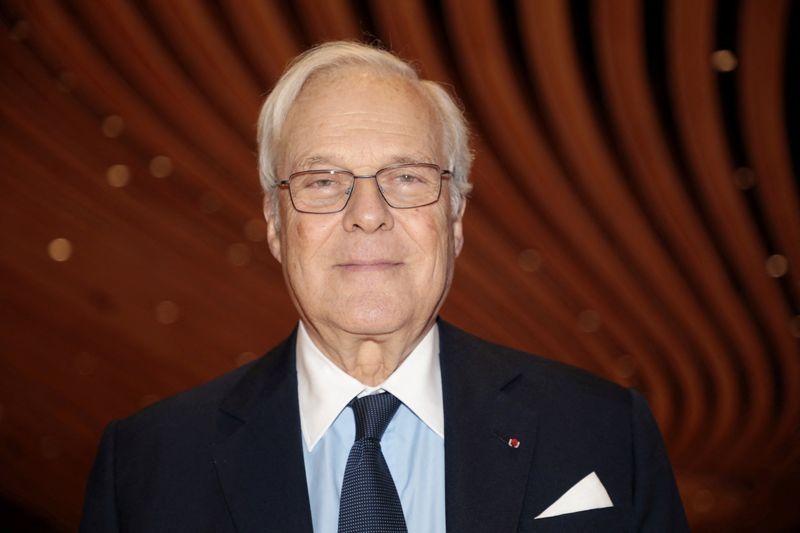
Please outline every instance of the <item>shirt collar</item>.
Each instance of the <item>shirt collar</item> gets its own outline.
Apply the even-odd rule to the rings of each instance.
[[[301,320],[299,325],[296,346],[299,409],[302,433],[307,449],[312,450],[348,403],[356,396],[382,391],[389,392],[395,396],[440,437],[444,438],[444,427],[441,376],[439,361],[439,344],[438,325],[434,325],[397,369],[381,384],[375,387],[366,386],[342,370],[323,354],[312,341]]]

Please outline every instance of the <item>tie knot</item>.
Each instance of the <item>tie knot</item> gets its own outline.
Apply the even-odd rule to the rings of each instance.
[[[389,423],[395,414],[401,402],[395,397],[388,393],[378,393],[351,400],[350,405],[353,410],[356,424],[356,441],[366,438],[380,440]]]

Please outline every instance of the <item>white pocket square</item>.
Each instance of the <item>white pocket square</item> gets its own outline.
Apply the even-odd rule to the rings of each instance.
[[[570,513],[610,507],[614,506],[605,488],[599,479],[595,472],[591,472],[566,492],[552,504],[535,518],[536,519],[552,517]]]

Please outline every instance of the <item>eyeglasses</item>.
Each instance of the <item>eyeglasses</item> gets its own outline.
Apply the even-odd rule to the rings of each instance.
[[[296,172],[278,183],[279,188],[288,189],[293,207],[299,212],[317,214],[328,214],[343,210],[347,204],[354,189],[356,179],[375,179],[381,196],[388,205],[397,209],[408,209],[437,203],[441,192],[441,183],[443,179],[449,179],[452,174],[450,170],[442,170],[439,166],[429,163],[413,163],[392,165],[381,169],[371,176],[358,176],[347,170],[315,170]]]

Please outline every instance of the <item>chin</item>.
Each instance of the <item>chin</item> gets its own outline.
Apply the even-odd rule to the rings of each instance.
[[[393,333],[408,326],[412,320],[410,313],[399,313],[397,309],[387,309],[385,305],[378,307],[365,307],[351,308],[345,313],[334,318],[340,328],[353,334],[368,335],[380,335]]]

